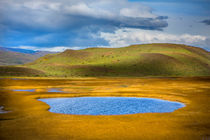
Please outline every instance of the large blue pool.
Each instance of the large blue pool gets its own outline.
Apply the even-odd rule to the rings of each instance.
[[[169,101],[151,98],[147,98],[127,97],[75,97],[73,98],[57,98],[39,99],[37,100],[47,103],[51,107],[49,111],[51,112],[58,113],[68,114],[83,115],[120,115],[126,114],[147,113],[165,113],[172,112],[176,110],[185,106],[183,103]]]

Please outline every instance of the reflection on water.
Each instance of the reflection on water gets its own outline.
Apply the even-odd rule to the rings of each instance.
[[[172,112],[176,110],[185,106],[184,104],[177,102],[168,101],[164,100],[149,98],[124,97],[77,97],[75,98],[55,98],[43,99],[39,99],[37,100],[42,101],[50,105],[50,112],[67,114],[86,115],[118,115],[127,114],[146,113],[161,113]]]

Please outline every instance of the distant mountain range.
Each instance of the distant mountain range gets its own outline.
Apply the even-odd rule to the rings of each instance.
[[[158,77],[189,76],[210,76],[210,53],[203,49],[196,47],[174,44],[145,44],[143,45],[133,45],[128,47],[116,48],[89,48],[81,50],[67,50],[61,53],[45,55],[30,63],[16,67],[0,67],[0,76],[38,76],[61,77],[140,77],[149,76],[153,77],[160,76]]]
[[[30,50],[26,49],[12,48],[0,47],[0,50],[9,51],[21,53],[32,54],[36,53],[37,51]]]
[[[47,54],[52,54],[52,52],[42,51],[36,51],[23,49],[13,48],[8,48],[0,47],[0,65],[16,65],[23,64],[34,61],[35,60],[38,58],[43,56]]]

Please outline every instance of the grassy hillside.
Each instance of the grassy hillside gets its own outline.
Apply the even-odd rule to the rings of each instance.
[[[32,76],[36,76],[40,77],[45,76],[44,72],[37,70],[29,68],[24,67],[12,66],[0,66],[0,76],[24,76],[28,77]]]
[[[16,65],[23,64],[34,61],[35,60],[38,58],[50,53],[51,52],[36,52],[32,54],[33,53],[23,53],[12,51],[6,48],[0,47],[0,65]]]
[[[133,45],[128,47],[118,48],[91,48],[80,50],[67,50],[61,53],[46,55],[29,64],[23,66],[25,67],[43,71],[46,76],[69,77],[73,76],[83,77],[106,76],[131,76],[135,77],[148,76],[205,76],[210,75],[210,53],[200,48],[183,45],[171,44],[148,44],[144,45]]]

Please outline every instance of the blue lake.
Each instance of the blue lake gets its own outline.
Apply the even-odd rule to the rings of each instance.
[[[49,111],[51,112],[58,113],[68,114],[83,115],[119,115],[127,114],[148,113],[165,113],[172,112],[176,110],[185,106],[183,103],[169,101],[151,98],[147,98],[125,97],[75,97],[73,98],[57,98],[39,99],[37,100],[47,103],[51,107]]]

